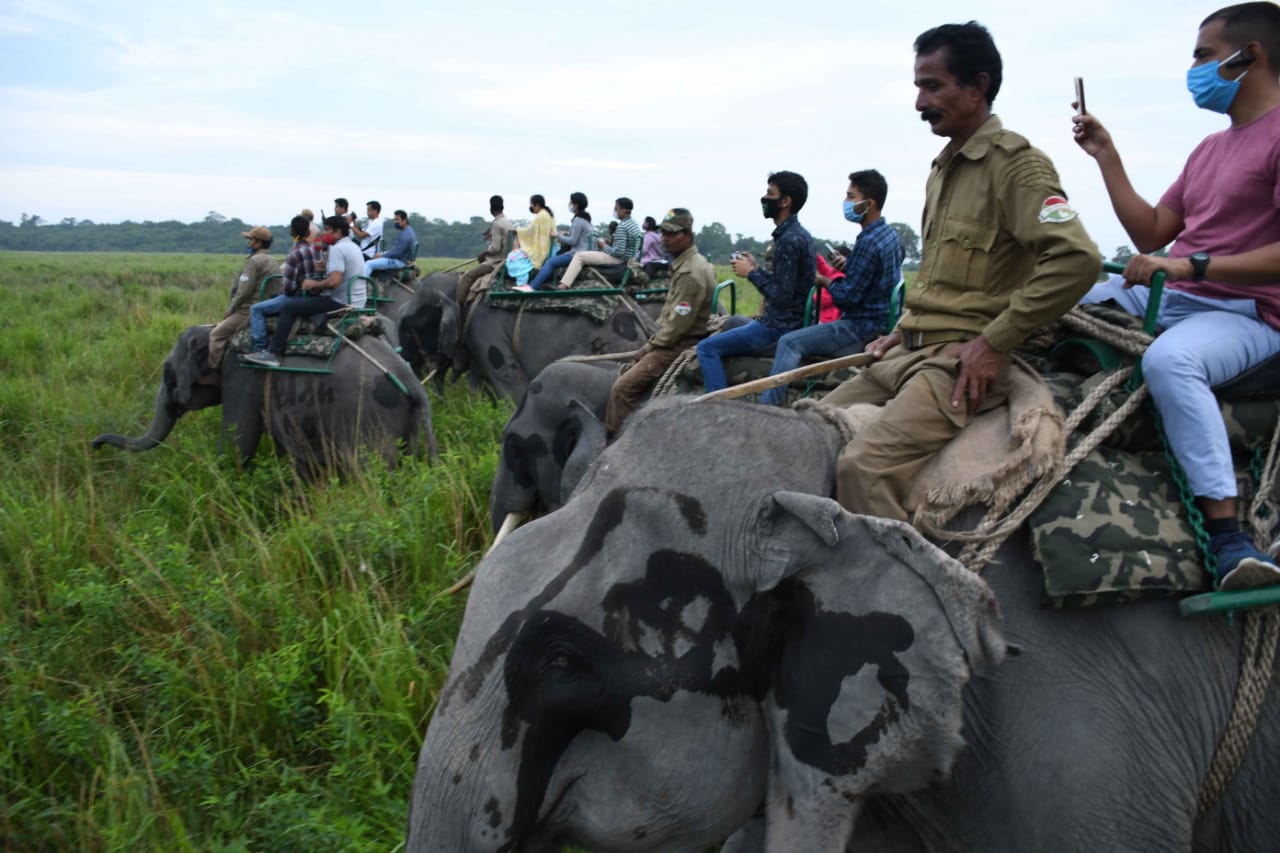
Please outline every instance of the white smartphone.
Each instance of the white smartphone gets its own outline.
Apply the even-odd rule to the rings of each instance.
[[[1086,114],[1085,100],[1083,78],[1081,77],[1074,77],[1075,98],[1077,105],[1077,115],[1082,115]]]

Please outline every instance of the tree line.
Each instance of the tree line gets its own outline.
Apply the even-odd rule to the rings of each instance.
[[[177,220],[109,223],[97,223],[87,219],[66,218],[56,223],[47,222],[37,215],[23,214],[17,224],[0,219],[0,250],[67,252],[161,252],[222,254],[243,252],[246,244],[241,234],[255,225],[211,211],[202,221],[186,223]],[[478,254],[484,246],[483,235],[489,220],[476,216],[465,222],[447,222],[440,218],[429,219],[414,211],[409,218],[420,245],[419,254],[423,257],[465,258]],[[694,237],[701,252],[715,263],[727,263],[732,252],[747,251],[761,257],[768,243],[740,234],[730,234],[720,222],[713,222],[702,227]],[[906,223],[889,223],[899,234],[908,267],[914,267],[920,259],[920,243],[916,232]],[[278,247],[288,245],[288,225],[269,225]],[[815,238],[820,252],[828,245],[848,244],[849,240]],[[597,232],[602,237],[607,235],[607,221],[597,222]],[[388,241],[393,236],[388,225]]]

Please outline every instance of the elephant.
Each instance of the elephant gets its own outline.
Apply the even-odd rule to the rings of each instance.
[[[998,609],[987,585],[903,523],[847,514],[827,495],[834,487],[839,432],[819,415],[769,408],[752,417],[749,430],[739,428],[739,405],[671,399],[647,405],[593,463],[564,507],[516,530],[480,562],[447,678],[418,757],[406,844],[407,851],[551,850],[566,842],[609,851],[699,850],[725,839],[763,807],[774,850],[842,850],[863,800],[872,793],[907,791],[945,778],[961,749],[961,691],[968,678],[997,664],[1004,653]]]
[[[496,532],[509,514],[536,515],[556,509],[565,501],[586,469],[603,448],[605,440],[604,414],[612,384],[618,375],[618,363],[581,363],[558,361],[547,366],[533,380],[503,430],[502,444],[489,502],[491,521]]]
[[[479,565],[448,680],[420,752],[411,806],[410,849],[541,849],[542,840],[557,837],[608,850],[696,850],[729,836],[721,853],[796,850],[920,851],[1273,850],[1280,835],[1280,683],[1273,676],[1262,689],[1260,717],[1238,769],[1217,801],[1200,814],[1196,800],[1232,708],[1241,657],[1243,622],[1208,616],[1183,621],[1169,599],[1064,611],[1041,610],[1042,581],[1025,534],[1012,536],[981,575],[998,602],[1008,657],[964,685],[960,706],[965,746],[947,772],[935,778],[873,761],[888,774],[852,790],[835,780],[855,814],[823,812],[830,834],[796,840],[789,821],[809,819],[812,798],[832,792],[826,781],[796,785],[796,764],[779,747],[779,733],[793,730],[776,700],[753,706],[755,695],[781,690],[776,667],[716,713],[698,714],[698,697],[729,692],[715,677],[707,688],[676,665],[701,648],[696,623],[708,624],[711,607],[693,606],[685,584],[715,585],[695,571],[711,566],[740,601],[739,579],[765,564],[785,573],[792,557],[806,567],[796,577],[813,591],[813,574],[837,569],[858,613],[897,611],[875,603],[881,575],[906,595],[887,544],[910,541],[916,557],[934,554],[906,531],[841,550],[852,529],[884,530],[882,522],[851,515],[830,501],[834,460],[843,440],[815,411],[785,412],[752,404],[672,398],[644,407],[593,463],[563,507],[512,533]],[[842,680],[839,696],[895,722],[909,715],[864,671]],[[803,730],[813,740],[806,769],[834,760],[852,728],[830,713]],[[864,653],[852,642],[817,640],[805,659],[857,666]],[[764,660],[801,662],[738,627],[739,651],[764,648]],[[793,612],[804,593],[782,582],[774,588],[770,613]],[[806,513],[833,521],[808,525],[828,547],[795,544]],[[952,637],[938,619],[915,636],[932,644]],[[971,663],[996,661],[999,650],[978,654],[962,642]],[[739,727],[743,718],[768,724],[746,737]],[[687,551],[710,535],[722,537],[717,547]],[[901,617],[919,628],[923,616],[914,611]],[[779,423],[788,423],[788,440],[774,438]]]
[[[472,303],[470,318],[463,318],[455,298],[456,274],[435,273],[420,280],[416,294],[399,311],[398,333],[403,355],[418,374],[433,368],[439,373],[452,366],[456,375],[469,368],[475,383],[487,383],[498,395],[516,402],[522,398],[532,377],[554,360],[568,355],[592,355],[639,350],[655,328],[645,308],[637,311],[624,302],[602,326],[583,316],[557,312],[519,312],[491,307],[485,299]]]
[[[104,433],[92,440],[94,449],[106,444],[132,451],[151,450],[165,439],[182,413],[221,404],[223,435],[231,438],[245,463],[254,455],[264,431],[270,431],[278,452],[290,456],[302,474],[311,475],[329,467],[348,468],[356,466],[361,448],[376,450],[389,466],[394,466],[399,452],[437,454],[428,397],[407,365],[386,342],[372,336],[361,337],[358,346],[397,377],[407,394],[351,346],[342,347],[330,365],[331,375],[258,370],[241,364],[233,353],[224,358],[216,385],[196,381],[206,372],[210,326],[201,324],[183,330],[163,364],[163,376],[155,399],[153,420],[145,434],[137,438]],[[286,358],[285,365],[296,367],[315,359]]]

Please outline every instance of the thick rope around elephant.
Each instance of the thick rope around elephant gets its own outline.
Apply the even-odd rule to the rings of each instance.
[[[1246,613],[1241,646],[1240,670],[1230,715],[1204,777],[1198,799],[1198,810],[1202,816],[1212,809],[1240,767],[1252,739],[1273,673],[1277,645],[1280,641],[1280,607]],[[1100,424],[1022,499],[1017,510],[1002,521],[1000,516],[1016,496],[1012,496],[1000,506],[993,506],[974,531],[961,534],[945,532],[941,535],[968,541],[958,559],[971,570],[978,571],[990,561],[1003,542],[1040,504],[1069,471],[1121,423],[1143,400],[1147,393],[1145,383],[1134,389],[1124,403]],[[1141,357],[1153,339],[1141,331],[1120,329],[1088,315],[1076,308],[1061,319],[1065,326],[1098,338],[1135,357]],[[1133,367],[1114,372],[1079,405],[1066,422],[1066,434],[1073,432],[1096,405],[1133,371]],[[1262,508],[1260,501],[1276,502],[1269,495],[1275,484],[1280,430],[1277,424],[1260,487],[1250,513],[1251,521]]]
[[[677,385],[679,377],[684,373],[689,364],[697,359],[696,346],[687,349],[678,356],[654,385],[651,397],[658,397],[677,393],[678,389]],[[719,331],[728,320],[730,315],[717,315],[709,318],[707,325],[710,334]]]

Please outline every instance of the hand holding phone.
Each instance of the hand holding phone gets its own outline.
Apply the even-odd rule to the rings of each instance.
[[[1076,115],[1083,115],[1087,113],[1085,101],[1083,78],[1079,77],[1074,77],[1074,83],[1076,108]]]

